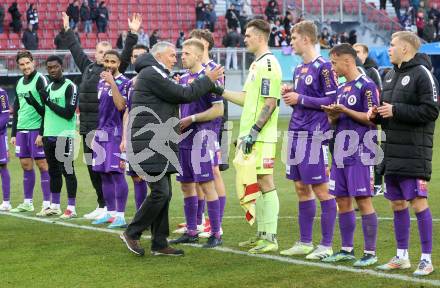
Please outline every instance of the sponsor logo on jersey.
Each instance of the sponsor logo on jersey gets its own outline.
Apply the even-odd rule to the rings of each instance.
[[[274,166],[274,158],[263,158],[263,168],[266,169],[272,169]]]

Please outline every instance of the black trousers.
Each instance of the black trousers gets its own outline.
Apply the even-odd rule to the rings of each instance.
[[[66,183],[66,187],[68,198],[76,198],[77,188],[77,180],[74,169],[74,141],[72,138],[58,137],[59,141],[53,139],[51,140],[46,137],[43,137],[43,146],[47,162],[48,162],[48,170],[50,178],[50,188],[52,193],[61,193],[62,186],[63,182],[62,177],[64,176]],[[57,144],[62,146],[60,151],[57,151]],[[57,160],[56,153],[61,153]],[[64,159],[65,156],[65,162],[60,161],[59,159]],[[70,167],[66,170],[67,164]]]
[[[93,186],[96,192],[97,197],[97,201],[100,208],[102,208],[106,206],[105,201],[103,196],[102,185],[100,174],[92,170],[92,163],[90,158],[90,162],[88,161],[86,162],[87,166],[89,175]],[[86,135],[83,135],[83,149],[84,153],[88,153],[92,154],[91,143],[86,143]]]
[[[152,250],[159,250],[168,246],[167,238],[169,235],[169,206],[172,196],[171,174],[165,174],[163,178],[156,182],[147,182],[151,192],[141,206],[134,217],[133,221],[129,225],[125,233],[132,239],[139,240],[143,232],[151,227],[152,240],[151,247]]]

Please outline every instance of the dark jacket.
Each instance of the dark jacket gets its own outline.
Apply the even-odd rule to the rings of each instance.
[[[378,66],[376,62],[371,58],[367,57],[364,64],[360,66],[358,64],[358,67],[360,67],[362,71],[361,72],[371,79],[375,83],[380,93],[382,90],[382,82],[379,71],[378,70]]]
[[[109,16],[108,9],[106,8],[107,7],[102,6],[98,7],[98,16],[99,14],[97,21],[99,22],[106,23],[108,22]]]
[[[74,6],[73,4],[70,4],[67,9],[66,13],[69,17],[69,20],[73,20],[75,23],[79,22],[79,17],[80,11],[78,6]]]
[[[38,48],[38,40],[39,42],[38,36],[36,31],[31,31],[28,29],[26,29],[22,37],[22,42],[26,50],[37,50]]]
[[[224,37],[222,43],[224,47],[238,47],[240,46],[241,38],[239,33],[235,31],[231,31],[226,35]]]
[[[146,107],[154,111],[157,115],[145,111],[140,113],[135,116],[130,114],[133,120],[131,128],[131,141],[134,154],[128,153],[127,155],[130,163],[138,163],[144,172],[151,174],[159,174],[165,171],[168,173],[176,173],[178,169],[173,165],[178,158],[178,137],[179,131],[178,126],[179,108],[179,104],[192,102],[210,91],[214,86],[213,82],[208,78],[204,76],[194,81],[186,87],[175,83],[169,75],[169,71],[160,64],[157,61],[151,54],[143,54],[136,60],[135,69],[139,73],[135,86],[132,102],[132,108],[131,113],[138,107]],[[145,150],[149,150],[154,153],[141,162],[137,154]],[[171,154],[170,161],[163,155],[156,150],[158,146],[168,150]],[[163,124],[172,119],[174,117],[177,122],[165,128],[164,126],[157,127],[153,126],[161,121]],[[151,128],[139,135],[133,136],[142,128],[147,129],[146,125],[152,125]],[[154,141],[159,139],[160,143]],[[159,130],[154,131],[155,128]]]
[[[5,11],[3,5],[0,5],[0,25],[3,26],[3,22],[5,17]]]
[[[97,97],[97,85],[100,79],[100,73],[104,70],[103,66],[95,62],[92,62],[84,52],[81,46],[78,42],[72,30],[70,28],[67,32],[62,33],[63,39],[71,53],[75,62],[82,74],[82,80],[79,86],[79,97],[80,119],[80,134],[84,135],[97,128],[98,120],[98,111],[99,101]],[[126,44],[121,56],[122,61],[119,70],[123,74],[130,63],[132,47],[137,44],[137,35],[130,33],[128,33]]]
[[[89,7],[83,4],[82,5],[80,9],[80,18],[82,22],[86,21],[91,20],[91,13]]]
[[[402,64],[400,68],[396,66],[384,77],[383,90],[381,97],[381,102],[386,102],[393,105],[393,117],[385,119],[376,117],[386,135],[386,140],[382,142],[382,148],[384,152],[384,158],[378,169],[379,174],[390,175],[399,175],[423,179],[429,181],[431,177],[432,167],[432,158],[435,122],[439,114],[438,95],[438,83],[430,71],[432,67],[427,54],[417,54],[413,59]]]

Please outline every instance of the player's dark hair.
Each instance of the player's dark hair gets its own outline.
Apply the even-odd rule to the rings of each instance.
[[[50,55],[46,60],[45,62],[46,66],[48,62],[57,61],[61,66],[63,65],[63,61],[61,57],[57,55]]]
[[[349,55],[353,57],[353,59],[356,59],[357,55],[356,51],[350,44],[346,43],[342,43],[342,44],[337,45],[332,48],[329,53],[329,55],[334,55],[338,56],[345,55]]]
[[[208,50],[209,52],[214,46],[214,39],[211,32],[207,29],[195,29],[191,31],[189,37],[191,38],[202,39],[208,42],[209,43]]]
[[[246,29],[253,27],[254,28],[262,33],[267,37],[265,38],[269,38],[270,32],[271,32],[270,25],[266,20],[260,19],[253,19],[255,20],[251,20],[246,26]]]
[[[146,50],[148,54],[149,50],[149,48],[145,45],[141,44],[137,44],[133,46],[132,51],[134,50],[143,49],[141,50]]]
[[[32,62],[34,58],[33,57],[31,52],[27,50],[21,50],[17,52],[16,58],[16,62],[18,65],[18,61],[22,58],[27,58],[31,60]]]
[[[119,60],[120,62],[121,60],[121,56],[118,51],[114,50],[108,50],[108,51],[104,53],[104,56],[108,55],[112,55],[116,56]]]

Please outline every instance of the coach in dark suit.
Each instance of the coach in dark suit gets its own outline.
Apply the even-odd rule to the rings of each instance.
[[[151,251],[153,255],[167,255],[178,256],[183,255],[183,251],[168,246],[167,238],[169,234],[168,211],[172,194],[171,175],[179,170],[178,153],[179,129],[178,131],[179,104],[192,102],[215,88],[214,82],[223,76],[223,68],[219,67],[211,71],[207,71],[205,75],[185,87],[177,84],[169,75],[172,68],[177,61],[175,48],[173,44],[166,42],[159,42],[151,49],[150,54],[145,54],[139,57],[135,64],[135,70],[139,73],[131,103],[127,150],[128,161],[132,170],[145,179],[150,187],[151,192],[136,214],[132,222],[121,236],[130,251],[137,255],[144,256],[144,250],[139,243],[142,232],[151,227],[152,237]]]

